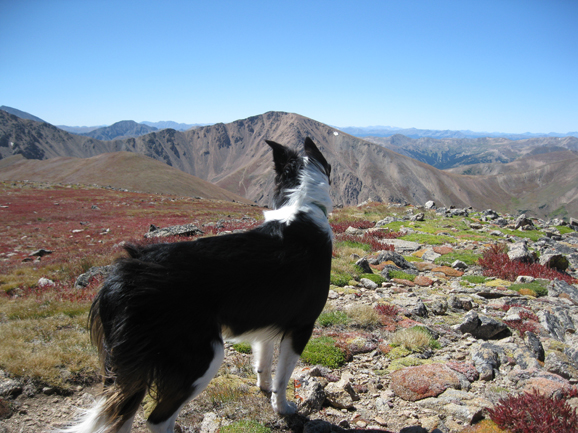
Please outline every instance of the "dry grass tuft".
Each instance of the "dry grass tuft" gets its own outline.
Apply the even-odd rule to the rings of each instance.
[[[347,310],[347,314],[354,324],[362,328],[375,327],[379,326],[381,323],[381,317],[377,311],[369,305],[362,305],[355,305]]]
[[[393,347],[401,347],[412,352],[419,352],[431,346],[433,339],[427,330],[417,326],[412,328],[400,329],[393,334],[390,343]]]
[[[90,339],[85,327],[87,318],[87,314],[71,317],[61,314],[52,317],[38,318],[30,318],[0,323],[0,367],[15,377],[26,377],[47,385],[65,389],[71,384],[89,383],[97,379],[99,368],[96,350],[90,345]]]

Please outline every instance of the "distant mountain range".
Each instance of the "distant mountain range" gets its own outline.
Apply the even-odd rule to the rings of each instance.
[[[440,169],[447,169],[475,164],[507,163],[526,156],[567,150],[578,151],[578,138],[572,136],[564,137],[545,137],[514,140],[503,138],[493,138],[461,139],[456,138],[436,139],[425,137],[415,139],[399,134],[388,137],[364,137],[365,140],[378,144],[399,153],[413,158]]]
[[[140,124],[130,120],[125,120],[113,124],[113,125],[96,129],[86,133],[80,134],[100,140],[112,140],[120,138],[133,137],[144,135],[157,130],[157,128],[142,124]]]
[[[193,124],[179,123],[172,121],[162,121],[156,122],[144,121],[140,123],[146,125],[160,129],[168,129],[168,128],[177,130],[182,131],[195,127],[211,125],[209,124]]]
[[[532,133],[528,132],[519,134],[514,133],[488,132],[476,132],[468,130],[439,130],[408,128],[402,128],[386,126],[369,126],[367,127],[348,127],[338,128],[342,131],[358,137],[388,137],[399,134],[415,139],[425,137],[442,139],[447,138],[454,138],[458,139],[469,138],[499,137],[514,140],[518,140],[541,137],[560,137],[573,136],[578,137],[578,131],[570,132],[564,134],[552,132],[548,133]]]
[[[522,170],[505,171],[490,175],[462,175],[441,170],[382,146],[342,132],[332,127],[293,113],[271,112],[226,124],[221,123],[183,131],[171,129],[160,130],[138,137],[104,141],[68,133],[49,124],[22,119],[0,110],[0,157],[5,158],[18,154],[30,159],[46,159],[65,156],[87,158],[106,153],[126,151],[145,155],[263,205],[269,203],[273,187],[273,175],[270,152],[263,140],[270,139],[293,146],[301,145],[305,137],[312,137],[333,167],[332,196],[335,204],[357,204],[368,199],[392,202],[407,202],[418,205],[432,199],[440,206],[474,207],[480,209],[490,208],[513,213],[528,212],[538,216],[557,215],[578,216],[578,187],[577,152],[570,150],[561,160],[554,158],[553,162],[540,165],[527,164]],[[542,147],[538,140],[534,145],[542,148],[541,152],[560,149],[547,143]],[[10,164],[0,170],[10,170]],[[155,183],[152,172],[150,181]]]

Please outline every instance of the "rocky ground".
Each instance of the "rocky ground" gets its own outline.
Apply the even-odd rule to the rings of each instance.
[[[271,412],[266,396],[255,389],[249,355],[229,345],[226,361],[212,387],[184,409],[178,420],[178,431],[207,433],[227,430],[225,426],[243,419],[254,419],[274,432],[288,431],[303,432],[382,431],[412,433],[457,433],[489,416],[487,410],[508,394],[535,390],[550,397],[575,388],[578,380],[578,284],[519,275],[517,283],[493,277],[482,278],[483,268],[455,259],[445,265],[433,262],[440,257],[460,253],[481,253],[495,242],[506,244],[509,258],[521,262],[539,262],[546,266],[561,269],[570,277],[578,278],[578,225],[562,234],[557,227],[568,226],[562,222],[510,217],[486,210],[467,220],[470,228],[492,237],[484,242],[461,239],[435,246],[420,242],[396,239],[384,241],[394,246],[394,250],[350,258],[369,272],[387,277],[387,281],[377,284],[369,278],[342,287],[332,286],[326,311],[349,313],[354,310],[375,311],[382,306],[376,319],[365,322],[318,325],[314,337],[329,335],[339,342],[348,360],[341,366],[332,368],[300,362],[294,373],[290,392],[299,408],[299,415],[281,419]],[[48,431],[70,419],[76,407],[87,407],[100,387],[80,387],[66,395],[0,374],[0,433]],[[376,224],[382,226],[397,221],[407,222],[402,231],[420,234],[411,224],[429,218],[463,218],[472,213],[471,209],[445,209],[429,210],[411,209],[407,213]],[[409,344],[391,344],[396,333],[416,326],[425,329],[431,338],[431,343],[416,350]],[[133,431],[145,433],[144,420],[145,406],[139,413]],[[578,398],[569,391],[567,403],[578,409]],[[391,270],[402,271],[413,278],[391,278]],[[537,240],[522,236],[527,231],[540,232]],[[358,235],[369,229],[349,230]],[[268,431],[246,427],[246,431]],[[510,228],[508,235],[498,228]],[[452,230],[442,235],[452,238]]]

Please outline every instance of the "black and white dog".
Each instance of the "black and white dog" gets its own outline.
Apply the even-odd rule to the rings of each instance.
[[[176,419],[182,407],[204,389],[216,373],[224,358],[223,340],[248,341],[252,345],[258,387],[267,392],[272,391],[272,407],[280,414],[293,414],[296,408],[286,400],[286,387],[298,359],[310,337],[316,320],[323,308],[328,295],[332,249],[332,233],[327,217],[332,205],[329,193],[331,167],[311,139],[307,138],[304,144],[305,156],[275,142],[267,141],[273,152],[275,172],[274,210],[264,212],[265,222],[251,231],[176,243],[126,247],[129,257],[120,259],[93,302],[90,313],[91,338],[98,348],[103,366],[105,385],[103,396],[78,424],[63,430],[69,432],[129,432],[136,412],[146,393],[150,391],[157,404],[146,424],[152,433],[172,433]],[[279,358],[274,381],[271,375],[274,343],[280,339]],[[214,278],[224,274],[228,276],[229,284],[216,284]]]

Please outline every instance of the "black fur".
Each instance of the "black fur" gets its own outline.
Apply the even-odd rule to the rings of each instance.
[[[90,324],[93,340],[99,348],[105,372],[108,416],[117,418],[113,432],[130,418],[146,390],[150,390],[157,401],[157,406],[148,421],[156,425],[168,419],[191,394],[194,382],[205,373],[214,357],[213,342],[221,340],[222,329],[228,329],[235,337],[251,331],[273,327],[282,338],[290,337],[293,351],[300,355],[311,335],[315,321],[323,308],[328,294],[332,251],[331,236],[312,221],[307,213],[302,212],[288,225],[275,219],[247,232],[199,239],[194,241],[151,245],[127,245],[128,256],[117,261],[113,271],[95,298],[90,313]],[[305,161],[294,151],[276,143],[267,141],[273,150],[276,175],[275,204],[279,208],[287,201],[287,190],[299,187],[299,176]],[[304,147],[307,155],[329,179],[330,166],[311,140],[307,139]]]

